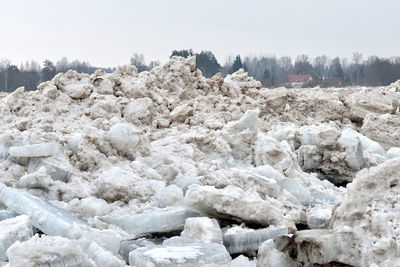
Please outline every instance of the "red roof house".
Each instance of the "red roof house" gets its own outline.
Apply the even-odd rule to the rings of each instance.
[[[314,80],[310,74],[291,74],[287,76],[286,88],[287,87],[302,87],[308,84]]]

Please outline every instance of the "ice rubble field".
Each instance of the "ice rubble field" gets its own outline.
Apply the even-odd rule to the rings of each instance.
[[[123,66],[111,75],[98,70],[91,76],[70,71],[40,85],[37,91],[25,93],[23,87],[8,95],[1,94],[0,102],[0,266],[224,266],[228,267],[341,265],[366,266],[400,266],[400,118],[398,114],[400,82],[382,88],[302,89],[263,89],[260,84],[241,70],[223,79],[219,74],[207,80],[195,67],[195,59],[174,57],[167,63],[148,72],[137,73],[135,66]]]

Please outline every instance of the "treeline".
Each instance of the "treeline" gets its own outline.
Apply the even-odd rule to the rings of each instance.
[[[286,85],[289,74],[308,74],[312,76],[312,82],[305,86],[319,86],[323,87],[359,85],[364,86],[379,86],[388,85],[400,78],[400,57],[384,58],[373,56],[364,59],[361,53],[355,52],[351,59],[339,58],[340,57],[330,58],[324,55],[313,58],[303,55],[298,56],[294,60],[290,57],[262,56],[247,56],[243,58],[239,55],[227,57],[224,64],[220,64],[214,54],[210,51],[195,52],[191,49],[175,50],[169,55],[186,57],[196,55],[196,67],[201,70],[204,76],[210,77],[221,71],[224,77],[242,68],[256,79],[262,82],[263,86],[272,88]],[[50,80],[58,73],[67,71],[71,69],[76,71],[91,74],[99,67],[92,67],[89,62],[82,62],[78,60],[70,61],[65,57],[55,63],[47,59],[41,65],[36,61],[29,61],[19,66],[14,65],[7,59],[0,60],[0,91],[10,92],[21,86],[25,86],[26,90],[35,90],[40,83]],[[160,65],[160,61],[152,61],[146,64],[144,55],[135,53],[130,59],[129,64],[135,65],[139,72],[146,71]],[[116,68],[99,68],[111,73]]]
[[[93,67],[87,62],[82,62],[78,60],[70,61],[65,57],[55,63],[49,60],[45,60],[41,66],[37,61],[32,60],[18,66],[10,63],[12,62],[7,59],[0,60],[0,91],[10,92],[23,85],[27,91],[35,90],[40,83],[50,80],[58,73],[67,71],[71,69],[76,71],[91,74],[99,67]],[[110,68],[101,68],[108,72],[111,72],[115,70]]]
[[[391,83],[400,79],[400,57],[384,58],[380,58],[376,56],[371,56],[364,60],[361,53],[355,52],[350,60],[338,57],[330,58],[324,55],[312,59],[305,55],[301,55],[295,58],[294,63],[291,57],[284,56],[279,58],[275,56],[248,56],[242,59],[240,55],[233,57],[228,57],[224,65],[220,65],[211,51],[202,51],[195,54],[191,49],[187,50],[175,50],[171,53],[170,57],[177,55],[185,57],[196,54],[197,68],[201,70],[205,76],[209,77],[220,71],[224,75],[230,74],[241,68],[247,71],[249,75],[262,82],[263,86],[268,87],[276,87],[286,85],[288,75],[293,74],[310,74],[313,79],[312,83],[307,84],[307,86],[319,86],[323,87],[334,86],[348,86],[352,85],[375,86],[389,85]]]

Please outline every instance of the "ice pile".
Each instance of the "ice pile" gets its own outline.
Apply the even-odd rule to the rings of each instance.
[[[112,74],[99,70],[90,75],[69,71],[39,86],[37,91],[26,93],[22,87],[0,99],[0,261],[13,266],[61,265],[66,266],[123,266],[127,264],[138,266],[285,266],[343,264],[358,266],[383,266],[398,265],[400,238],[398,197],[400,164],[400,121],[398,117],[399,95],[397,83],[388,87],[361,89],[350,88],[332,89],[267,89],[242,70],[223,78],[220,73],[207,80],[195,66],[195,58],[174,57],[164,65],[139,74],[134,66],[122,66]]]

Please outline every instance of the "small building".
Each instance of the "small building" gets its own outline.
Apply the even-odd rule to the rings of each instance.
[[[309,74],[291,74],[287,76],[287,78],[286,87],[291,88],[297,88],[304,87],[310,84],[313,80],[312,76]]]

